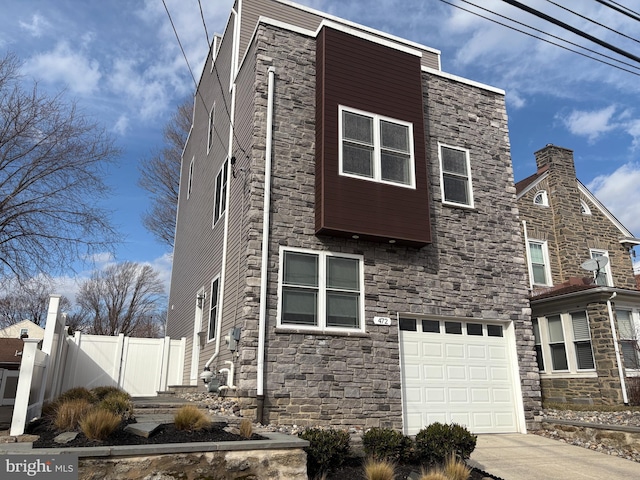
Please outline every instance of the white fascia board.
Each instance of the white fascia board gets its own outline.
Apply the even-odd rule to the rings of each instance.
[[[580,192],[586,196],[606,217],[618,228],[624,237],[629,238],[634,238],[634,235],[612,214],[578,179],[578,188]]]
[[[440,50],[390,34],[332,15],[303,5],[298,4],[288,0],[273,0],[279,3],[284,4],[297,9],[305,11],[343,25],[352,27],[360,31],[367,32],[377,37],[382,37],[390,40],[395,43],[399,43],[436,54],[440,58],[441,52]]]
[[[433,68],[422,66],[421,69],[424,72],[439,76],[445,78],[489,91],[505,96],[506,94],[505,90],[485,84],[468,79],[452,74],[433,69]]]
[[[532,190],[533,188],[537,186],[544,180],[548,177],[548,171],[544,173],[538,178],[538,179],[529,185],[519,193],[517,194],[516,199],[517,200],[518,200],[528,192]]]

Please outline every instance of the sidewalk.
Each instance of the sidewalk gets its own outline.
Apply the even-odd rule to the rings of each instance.
[[[491,435],[478,435],[476,448],[470,457],[472,465],[505,480],[561,480],[565,479],[578,480],[594,479],[621,480],[634,480],[640,478],[640,464],[627,460],[582,448],[532,434],[493,434]]]

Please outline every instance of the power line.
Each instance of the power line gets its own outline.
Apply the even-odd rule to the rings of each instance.
[[[623,5],[611,0],[611,4],[602,0],[597,0],[595,1],[621,13],[637,21],[640,21],[640,15],[634,11]]]
[[[640,76],[640,74],[612,63],[588,55],[552,41],[535,35],[529,32],[524,31],[510,25],[508,25],[492,18],[488,17],[445,0],[440,0],[440,1],[449,5],[500,25],[531,37],[537,39],[582,56],[621,70],[634,75]],[[621,60],[615,60],[619,62]]]
[[[164,7],[171,25],[180,48],[194,84],[196,92],[200,99],[207,113],[209,112],[205,101],[198,87],[197,82],[194,75],[181,42],[170,13],[164,0],[162,0]],[[223,146],[225,142],[222,139],[214,124],[214,131]]]
[[[524,23],[475,4],[467,0],[459,0],[468,4],[497,16],[503,18],[512,22],[543,34],[569,44],[608,59],[628,66],[636,69],[640,69],[640,67],[635,65],[618,59],[568,40]],[[529,35],[528,33],[499,22],[496,23]],[[564,48],[566,48],[554,42],[548,41],[548,43]],[[543,38],[531,35],[535,38],[546,41]],[[579,54],[581,53],[567,48],[568,50]],[[586,57],[599,61],[601,60],[588,56]],[[492,21],[495,21],[490,18],[482,16],[482,17]],[[464,10],[475,14],[477,13],[468,10]],[[611,64],[604,62],[609,65]]]
[[[199,10],[200,10],[200,14],[204,28],[207,41],[207,45],[210,46],[211,44],[209,39],[208,32],[206,24],[203,13],[202,7],[201,0],[198,0]]]
[[[572,26],[554,18],[546,14],[514,0],[502,0],[502,1],[527,12],[537,17],[545,20],[573,33],[589,40],[595,43],[630,59],[640,63],[640,58],[624,50],[597,38]]]
[[[640,43],[640,41],[636,39],[617,30],[607,26],[590,18],[572,10],[551,0],[547,0],[547,2],[552,4],[579,17],[584,19],[599,26],[638,43]]]

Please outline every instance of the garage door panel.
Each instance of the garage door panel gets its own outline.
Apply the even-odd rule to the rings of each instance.
[[[488,380],[489,373],[487,367],[483,366],[469,366],[469,381],[484,381]]]
[[[444,365],[425,365],[423,369],[424,375],[425,380],[444,380],[445,376]]]
[[[518,431],[512,376],[518,372],[510,368],[507,344],[507,337],[487,337],[485,327],[483,336],[467,335],[464,328],[462,334],[401,331],[402,353],[403,403],[405,418],[405,434],[415,434],[422,428],[434,422],[449,423],[453,422],[464,425],[474,433],[505,433]]]
[[[464,345],[460,344],[445,344],[446,358],[449,359],[453,359],[457,358],[461,359],[465,358],[465,350]]]
[[[483,360],[487,359],[488,354],[486,346],[480,345],[468,345],[468,358],[473,359],[479,359]]]

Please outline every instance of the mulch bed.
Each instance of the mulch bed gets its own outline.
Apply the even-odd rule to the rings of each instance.
[[[55,429],[47,421],[40,419],[28,425],[26,433],[41,436],[38,440],[33,443],[34,448],[88,447],[126,445],[166,444],[177,443],[206,442],[235,441],[248,440],[241,436],[228,432],[220,427],[213,427],[196,431],[177,430],[174,424],[162,424],[158,430],[149,439],[124,431],[125,422],[104,441],[90,440],[80,431],[74,440],[64,444],[54,442],[54,438],[62,432]],[[263,436],[253,434],[250,440],[265,440]]]

